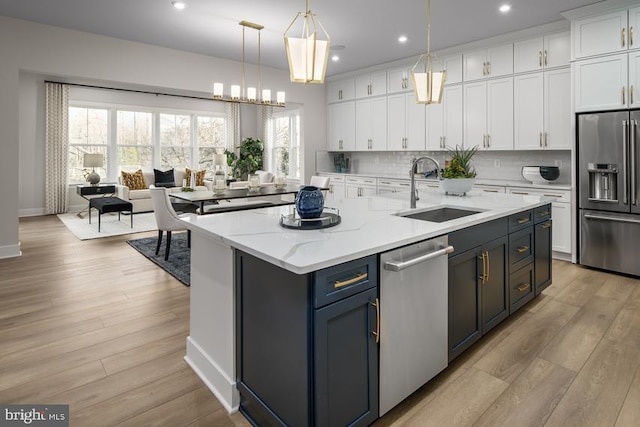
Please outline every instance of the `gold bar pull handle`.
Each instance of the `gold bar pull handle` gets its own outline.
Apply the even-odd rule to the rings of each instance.
[[[350,285],[357,282],[367,279],[368,275],[369,274],[365,272],[365,273],[360,274],[355,277],[352,278],[344,281],[336,281],[334,284],[334,288],[339,288]]]
[[[544,50],[544,65],[547,66],[548,64],[548,51],[546,50]]]
[[[633,36],[634,32],[634,28],[632,25],[629,29],[629,45],[631,48],[634,44],[634,40]]]
[[[621,46],[624,47],[626,46],[626,28],[623,28],[621,32]]]
[[[525,218],[521,218],[517,220],[518,224],[523,224],[529,222],[529,218],[527,217],[523,217]],[[512,193],[515,194],[523,194],[521,193]]]
[[[543,65],[543,55],[542,51],[539,51],[539,66],[542,67]]]
[[[626,94],[625,87],[622,87],[621,91],[622,97],[622,105],[625,105],[626,103]]]
[[[521,292],[523,292],[530,288],[530,284],[528,282],[517,287],[517,290]]]
[[[551,227],[551,223],[546,223],[542,225],[542,227],[543,229],[547,229]]]
[[[485,251],[486,257],[486,271],[487,269],[486,278],[487,283],[490,279],[490,259],[489,252],[487,251]]]
[[[485,252],[482,252],[478,257],[482,262],[482,274],[477,278],[481,280],[481,284],[485,283],[487,279],[487,275],[486,272],[487,270]]]
[[[523,246],[522,246],[518,248],[517,247],[517,252],[519,253],[523,253],[528,251],[529,250],[529,246],[525,245]]]
[[[379,300],[380,299],[376,298],[374,303],[371,303],[374,308],[375,306],[376,312],[376,329],[375,331],[371,331],[372,335],[374,335],[376,344],[378,344],[380,340],[380,313]]]
[[[634,103],[634,85],[631,85],[629,91],[630,105],[633,105]]]

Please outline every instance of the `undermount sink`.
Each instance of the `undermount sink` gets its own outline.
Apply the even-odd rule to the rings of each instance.
[[[419,212],[414,211],[402,212],[395,215],[403,217],[425,221],[440,223],[479,213],[483,211],[451,207],[442,207],[433,209],[417,211]]]

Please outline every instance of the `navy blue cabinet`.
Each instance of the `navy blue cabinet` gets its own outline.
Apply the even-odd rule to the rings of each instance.
[[[240,251],[236,251],[236,310],[237,382],[241,398],[240,411],[257,425],[324,426],[369,425],[378,418],[378,347],[375,339],[378,328],[377,286],[378,282],[376,256],[368,257],[305,275],[298,275]]]

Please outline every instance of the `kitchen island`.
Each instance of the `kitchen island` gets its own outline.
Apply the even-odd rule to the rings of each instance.
[[[321,230],[288,230],[278,225],[281,215],[290,213],[291,207],[270,208],[208,216],[192,216],[185,220],[192,232],[191,263],[191,327],[188,339],[186,360],[215,394],[228,411],[236,411],[241,403],[238,388],[244,385],[238,380],[243,361],[240,357],[250,343],[236,337],[243,318],[239,292],[242,275],[252,276],[253,290],[262,288],[263,306],[272,309],[272,316],[280,321],[287,308],[301,303],[321,308],[322,304],[308,292],[298,297],[269,290],[276,282],[287,281],[295,293],[295,283],[309,287],[332,267],[359,263],[359,268],[368,268],[370,285],[361,289],[370,296],[361,301],[362,307],[376,304],[377,256],[387,251],[488,223],[524,212],[529,212],[549,202],[539,197],[476,193],[472,193],[464,198],[434,194],[425,195],[418,202],[417,211],[443,206],[480,211],[475,214],[439,223],[410,219],[395,214],[410,211],[408,194],[333,201],[331,207],[338,208],[342,221],[338,226]],[[290,420],[290,424],[321,425],[326,423],[312,417],[323,413],[313,395],[313,387],[320,385],[308,370],[321,369],[318,355],[309,355],[319,347],[313,340],[314,328],[321,323],[320,311],[316,317],[310,316],[310,307],[304,307],[289,323],[291,337],[269,336],[269,325],[265,324],[264,337],[252,329],[254,340],[291,345],[299,340],[310,347],[291,359],[301,361],[302,367],[291,363],[292,375],[283,375],[276,366],[259,369],[258,375],[273,389],[280,389],[282,405],[289,407],[302,407],[308,415],[299,423]],[[255,390],[243,389],[244,413],[252,411],[261,404],[259,396],[253,394]],[[378,417],[377,391],[373,390],[368,397],[371,408],[364,418],[365,424]],[[303,376],[307,392],[301,394],[285,385],[298,374]],[[364,351],[377,354],[370,343],[362,343]],[[261,311],[263,316],[270,316],[268,310],[263,310],[254,302],[253,309]],[[376,374],[377,366],[366,367]],[[264,353],[265,361],[274,355]],[[263,422],[273,422],[273,418],[265,418]],[[250,414],[254,419],[259,411]],[[380,321],[370,320],[379,326]],[[261,359],[259,353],[253,359]]]

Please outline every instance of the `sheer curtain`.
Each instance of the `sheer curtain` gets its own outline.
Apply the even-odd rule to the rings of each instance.
[[[57,83],[46,83],[46,129],[45,206],[47,214],[66,213],[68,206],[68,158],[69,154],[68,141],[68,112],[69,86]]]
[[[263,169],[276,174],[276,170],[275,165],[272,165],[272,153],[274,144],[273,137],[273,122],[272,124],[273,107],[266,105],[262,106],[262,122],[264,151],[263,154]]]

